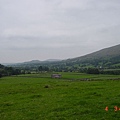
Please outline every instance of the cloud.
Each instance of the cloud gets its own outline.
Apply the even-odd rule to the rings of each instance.
[[[5,0],[0,2],[0,42],[1,42],[0,47],[0,56],[5,56],[6,60],[1,57],[0,62],[18,61],[22,61],[30,59],[41,59],[56,58],[60,57],[61,59],[72,57],[76,57],[98,50],[102,48],[111,46],[119,43],[120,34],[120,12],[119,14],[120,8],[120,0],[102,0],[98,1],[94,0],[39,0],[22,0],[18,1],[14,0]],[[16,57],[16,59],[12,57],[10,58],[11,54],[14,54]],[[39,56],[38,51],[45,56]],[[10,59],[8,60],[8,55]],[[58,55],[59,52],[59,57]]]

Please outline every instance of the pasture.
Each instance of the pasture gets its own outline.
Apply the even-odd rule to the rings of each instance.
[[[120,75],[92,75],[76,73],[59,73],[62,74],[62,78],[58,79],[53,79],[50,77],[52,73],[41,73],[39,74],[22,75],[18,76],[6,77],[0,78],[0,120],[119,120],[120,118],[120,110],[118,111],[114,111],[114,106],[116,106],[120,107]],[[104,111],[106,106],[108,106],[108,111]]]

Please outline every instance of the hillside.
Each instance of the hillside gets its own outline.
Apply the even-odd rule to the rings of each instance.
[[[120,44],[118,45],[103,49],[99,51],[94,52],[90,54],[87,54],[87,55],[75,58],[66,60],[65,62],[64,60],[65,63],[70,64],[72,63],[72,65],[79,64],[81,66],[91,66],[98,67],[96,66],[110,67],[112,68],[116,66],[116,65],[119,66],[120,66]]]
[[[62,61],[63,60],[57,59],[49,59],[42,61],[38,60],[34,60],[28,61],[22,63],[10,64],[5,64],[3,65],[15,67],[26,68],[26,67],[29,68],[36,68],[40,66],[41,65],[47,65],[54,64],[54,63]]]
[[[113,46],[108,48],[102,49],[98,51],[94,52],[90,54],[88,54],[84,56],[74,58],[65,60],[55,60],[57,59],[53,60],[53,59],[43,61],[35,60],[30,61],[26,62],[13,65],[11,66],[18,67],[32,69],[36,69],[40,66],[46,66],[50,68],[51,70],[56,71],[69,71],[78,70],[82,68],[95,67],[99,68],[102,67],[100,68],[115,69],[120,69],[120,43],[119,45]]]
[[[53,62],[62,61],[58,59],[49,59],[47,60],[42,61],[38,60],[35,60],[29,61],[22,63],[18,63],[21,64],[40,64],[47,63],[51,62],[49,63]]]
[[[106,58],[110,58],[118,56],[120,56],[120,44],[115,46],[114,46],[100,50],[101,51],[97,51],[93,53],[89,54],[86,55],[81,57],[75,58],[74,59],[82,60],[91,59],[95,59]]]

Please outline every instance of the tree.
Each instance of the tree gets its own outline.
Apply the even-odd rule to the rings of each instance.
[[[12,73],[12,75],[17,75],[21,74],[21,71],[18,69],[14,69]]]
[[[43,67],[41,66],[39,66],[38,69],[41,73],[43,71]]]
[[[49,71],[49,68],[45,66],[44,69],[44,71]]]
[[[96,68],[88,68],[87,71],[88,74],[99,74],[99,70]]]

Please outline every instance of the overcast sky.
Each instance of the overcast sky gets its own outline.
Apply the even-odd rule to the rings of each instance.
[[[22,62],[27,61],[34,60],[57,59],[64,59],[77,57],[108,47],[120,44],[120,0],[0,0],[0,63]]]

